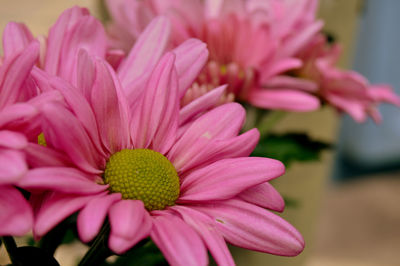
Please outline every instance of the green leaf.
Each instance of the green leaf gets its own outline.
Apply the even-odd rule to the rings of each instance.
[[[332,147],[330,144],[323,142],[310,139],[308,135],[304,133],[288,133],[279,135],[277,134],[271,134],[261,139],[259,143],[253,152],[251,156],[266,157],[276,159],[284,163],[287,168],[294,161],[309,161],[318,160],[322,151],[328,149]]]

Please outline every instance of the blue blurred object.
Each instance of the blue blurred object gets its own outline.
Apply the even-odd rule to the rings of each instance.
[[[357,124],[348,116],[342,117],[337,159],[334,178],[341,179],[362,174],[391,169],[400,168],[400,108],[387,104],[382,104],[379,108],[384,120],[379,126],[370,120],[364,124]],[[400,0],[366,0],[364,4],[360,19],[359,29],[353,69],[361,73],[373,84],[385,83],[393,86],[397,94],[400,94]]]

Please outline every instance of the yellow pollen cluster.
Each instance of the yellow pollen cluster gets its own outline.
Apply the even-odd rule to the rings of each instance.
[[[43,133],[40,133],[38,136],[38,144],[43,146],[47,146],[47,144]]]
[[[148,211],[157,210],[161,210],[168,206],[174,205],[180,191],[179,177],[174,167],[170,161],[160,153],[147,149],[124,149],[112,155],[107,162],[104,174],[104,182],[109,185],[110,192],[121,193],[123,199],[130,199],[141,200]]]

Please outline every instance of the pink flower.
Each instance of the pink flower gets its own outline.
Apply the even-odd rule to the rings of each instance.
[[[336,68],[335,65],[340,55],[340,47],[337,45],[328,46],[325,35],[320,34],[315,36],[309,46],[301,51],[298,56],[304,61],[304,66],[295,72],[298,76],[315,82],[319,88],[317,92],[322,99],[340,111],[348,113],[356,122],[364,122],[369,114],[378,124],[382,120],[377,107],[381,102],[385,102],[400,106],[400,98],[394,94],[391,87],[386,85],[370,85],[368,81],[361,75],[353,71],[346,71]]]
[[[33,215],[31,207],[20,192],[15,186],[23,179],[28,172],[28,168],[25,157],[24,150],[28,145],[29,129],[30,120],[34,118],[38,113],[32,102],[25,102],[35,94],[36,89],[29,75],[34,64],[38,57],[39,51],[39,45],[35,42],[30,43],[26,49],[19,45],[21,40],[16,39],[10,32],[14,24],[7,25],[3,35],[4,56],[1,63],[0,70],[0,235],[14,235],[21,236],[31,230],[33,222]]]
[[[86,8],[74,7],[64,11],[53,26],[49,30],[48,36],[40,36],[37,38],[40,42],[40,56],[36,62],[36,66],[44,70],[51,75],[58,76],[75,84],[77,75],[75,63],[77,62],[78,52],[81,50],[86,50],[91,54],[102,58],[106,58],[108,54],[107,48],[108,46],[105,31],[102,25],[97,19],[90,15],[89,11]],[[8,30],[9,35],[13,36],[18,48],[23,50],[34,39],[33,35],[25,25],[20,23],[10,23]],[[14,43],[10,42],[9,46],[13,47]],[[47,89],[44,85],[41,90]]]
[[[217,86],[227,83],[228,87],[220,102],[228,102],[234,100],[243,101],[265,109],[279,109],[297,111],[310,111],[319,108],[319,100],[308,92],[311,83],[299,82],[296,88],[276,87],[272,88],[269,84],[273,78],[287,71],[301,66],[301,61],[293,57],[297,51],[303,47],[315,32],[319,30],[322,24],[315,21],[311,15],[313,7],[312,1],[305,0],[298,4],[293,1],[285,7],[278,2],[271,6],[259,4],[255,1],[182,1],[163,1],[151,0],[147,1],[125,0],[107,1],[107,5],[114,20],[108,29],[112,37],[112,44],[123,49],[128,49],[136,40],[138,35],[152,18],[160,14],[166,15],[172,20],[173,28],[170,45],[174,47],[190,38],[198,38],[206,43],[210,52],[209,62],[197,80],[195,85],[190,88],[182,101],[183,106]],[[280,21],[279,13],[284,7],[286,11],[293,10],[284,16],[299,19],[279,24],[278,30],[272,22]]]
[[[48,87],[61,93],[65,99],[65,103],[49,103],[41,106],[43,131],[47,146],[30,143],[27,150],[29,164],[33,168],[20,183],[31,192],[36,216],[34,231],[35,237],[41,237],[69,215],[80,210],[77,223],[80,237],[85,242],[92,240],[98,233],[107,216],[110,224],[109,248],[119,254],[124,252],[149,235],[172,265],[206,265],[208,248],[219,265],[232,265],[233,261],[224,241],[246,248],[279,255],[294,256],[301,252],[304,247],[303,238],[290,224],[264,208],[282,211],[284,201],[268,181],[283,174],[284,166],[278,161],[265,158],[247,157],[253,150],[258,140],[258,131],[254,129],[238,136],[245,118],[245,111],[238,103],[229,103],[204,113],[223,91],[222,87],[207,95],[180,109],[180,100],[204,63],[204,44],[198,41],[190,40],[163,56],[158,44],[163,42],[168,24],[164,18],[154,21],[139,39],[128,56],[115,73],[111,66],[100,58],[91,56],[85,51],[80,52],[75,65],[78,76],[76,86],[40,71],[36,72],[35,79],[40,85],[47,81]]]

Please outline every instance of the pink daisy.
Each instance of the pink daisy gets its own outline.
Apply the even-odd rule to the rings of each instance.
[[[325,101],[340,111],[348,113],[356,122],[365,122],[369,114],[378,124],[381,120],[381,117],[377,107],[381,102],[385,102],[400,106],[400,98],[393,92],[391,87],[387,85],[370,85],[368,81],[363,76],[356,72],[341,70],[335,66],[339,58],[341,50],[337,44],[329,45],[324,35],[320,34],[315,36],[308,47],[300,52],[298,56],[302,59],[304,63],[303,67],[295,71],[295,75],[315,82],[318,87],[318,95]]]
[[[279,211],[283,210],[283,200],[268,182],[284,173],[284,164],[272,159],[248,157],[257,143],[259,134],[255,129],[238,136],[245,117],[244,109],[237,103],[226,104],[202,114],[198,110],[204,111],[208,103],[199,102],[184,109],[179,108],[182,80],[186,80],[192,73],[180,73],[178,60],[180,47],[176,51],[165,54],[156,65],[146,82],[140,83],[144,87],[134,101],[127,96],[116,73],[109,64],[99,58],[93,58],[83,51],[78,58],[76,73],[90,73],[90,78],[78,78],[78,87],[73,86],[64,80],[41,73],[42,80],[37,74],[38,83],[43,83],[46,76],[48,86],[62,94],[66,103],[50,103],[42,106],[42,128],[47,146],[30,143],[27,151],[29,163],[32,168],[20,184],[32,192],[36,218],[34,230],[35,237],[41,237],[69,215],[80,210],[77,223],[79,235],[84,242],[89,241],[96,237],[107,216],[111,227],[108,243],[111,250],[118,254],[125,252],[143,238],[150,236],[172,265],[206,265],[208,248],[219,265],[232,265],[233,261],[225,241],[241,247],[279,255],[294,256],[303,251],[304,243],[302,237],[291,225],[265,208]],[[138,66],[138,72],[143,70],[134,59],[127,65]],[[185,112],[186,123],[181,123]],[[137,59],[146,55],[137,53]],[[187,53],[188,58],[194,55]]]
[[[168,16],[172,20],[173,28],[170,44],[173,47],[190,38],[198,38],[206,43],[210,52],[208,63],[194,85],[187,92],[182,101],[183,106],[217,86],[224,84],[228,84],[227,90],[222,96],[220,103],[236,100],[249,103],[255,106],[266,109],[279,109],[295,111],[310,111],[319,108],[319,100],[308,92],[316,88],[312,83],[300,81],[296,83],[297,88],[289,87],[273,87],[269,86],[270,81],[287,71],[301,66],[301,61],[293,57],[296,51],[302,48],[322,24],[313,20],[310,14],[313,9],[308,0],[297,4],[288,5],[287,10],[300,10],[300,12],[290,12],[285,16],[293,16],[298,19],[304,15],[308,19],[303,19],[301,29],[299,21],[289,21],[279,24],[278,30],[272,22],[279,21],[270,14],[278,15],[280,10],[278,4],[269,6],[261,5],[256,1],[237,0],[233,1],[164,1],[150,0],[146,1],[128,0],[106,1],[113,20],[109,28],[109,32],[112,38],[112,44],[123,49],[129,49],[151,18],[161,14]],[[296,28],[291,26],[296,23]]]

